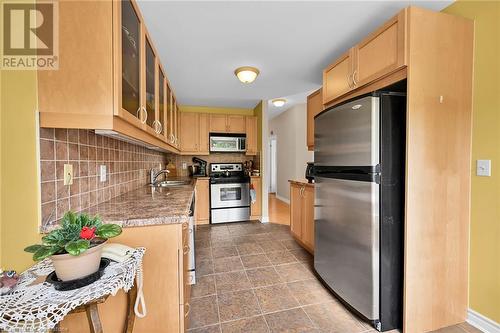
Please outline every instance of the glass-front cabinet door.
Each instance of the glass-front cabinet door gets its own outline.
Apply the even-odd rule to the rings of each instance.
[[[121,11],[121,102],[121,110],[118,111],[125,114],[123,116],[128,119],[132,119],[138,118],[144,121],[145,114],[141,107],[141,22],[133,3],[130,0],[120,1]]]
[[[166,125],[167,131],[167,142],[171,144],[173,144],[173,126],[172,128],[173,120],[173,108],[172,103],[173,99],[172,92],[171,88],[169,84],[167,84],[167,103],[167,127]]]
[[[159,101],[158,114],[159,114],[158,121],[157,132],[160,136],[165,137],[166,123],[166,96],[165,92],[166,84],[165,76],[160,66],[158,66],[158,74],[159,78],[158,80],[159,88],[158,97]]]
[[[157,69],[156,61],[156,57],[152,46],[148,38],[145,38],[145,99],[146,119],[146,123],[150,128],[155,129],[157,125],[156,114],[156,67]]]

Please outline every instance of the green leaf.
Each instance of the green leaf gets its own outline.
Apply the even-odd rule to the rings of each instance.
[[[51,245],[57,245],[64,241],[64,238],[61,231],[59,230],[54,230],[47,235],[43,237],[42,236],[42,241],[44,244]]]
[[[65,228],[66,228],[77,223],[77,217],[75,213],[71,211],[67,211],[69,212],[66,212],[62,219],[62,227]]]
[[[121,234],[122,233],[122,229],[119,225],[113,224],[102,224],[96,229],[96,233],[95,233],[98,237],[107,239],[110,238],[115,237]]]
[[[66,244],[65,249],[68,253],[74,256],[77,256],[84,252],[89,248],[90,244],[91,243],[87,240],[81,239],[75,241],[71,241]]]
[[[61,249],[57,246],[40,246],[40,247],[33,255],[33,260],[35,261],[39,261],[44,259],[54,254],[60,250]]]
[[[24,251],[27,252],[32,253],[36,253],[39,249],[45,247],[42,245],[38,245],[38,244],[36,245],[32,245],[25,248]]]

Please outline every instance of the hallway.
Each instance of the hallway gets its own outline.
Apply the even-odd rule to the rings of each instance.
[[[269,204],[268,208],[269,214],[269,222],[285,225],[290,225],[290,205],[285,202],[277,198],[275,193],[269,193]]]

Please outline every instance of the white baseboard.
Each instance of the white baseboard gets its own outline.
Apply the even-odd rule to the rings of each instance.
[[[290,200],[277,194],[276,193],[276,198],[288,204],[290,204]]]
[[[500,333],[500,324],[490,319],[471,309],[469,309],[468,312],[468,316],[466,321],[471,325],[475,327],[485,333]]]
[[[268,216],[263,216],[260,218],[260,222],[263,223],[269,223],[270,221]]]

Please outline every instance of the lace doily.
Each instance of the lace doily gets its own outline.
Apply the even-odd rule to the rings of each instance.
[[[145,248],[136,248],[130,257],[123,262],[117,263],[112,261],[110,265],[106,268],[102,277],[97,281],[85,287],[68,291],[58,291],[50,284],[46,282],[31,285],[40,276],[46,276],[54,270],[50,259],[46,259],[33,266],[21,274],[19,283],[12,292],[6,295],[0,296],[0,330],[11,332],[39,332],[54,328],[68,313],[79,306],[100,298],[109,294],[114,295],[122,288],[127,293],[133,286],[137,270],[141,265]]]

